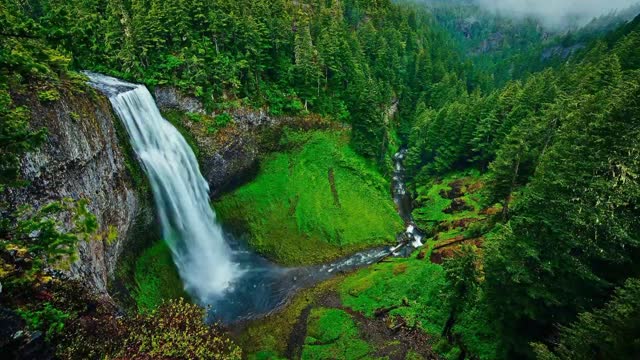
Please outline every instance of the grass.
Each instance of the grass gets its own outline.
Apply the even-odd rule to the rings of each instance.
[[[395,234],[404,227],[391,198],[388,181],[372,166],[355,153],[348,145],[348,138],[345,132],[316,131],[303,133],[287,132],[281,141],[281,146],[289,150],[270,155],[262,164],[259,174],[255,180],[223,198],[215,204],[216,211],[225,222],[242,227],[250,233],[250,245],[259,252],[282,264],[295,265],[325,262],[361,249],[395,242]]]
[[[368,317],[373,317],[376,309],[398,307],[390,311],[389,315],[393,318],[400,315],[409,326],[416,326],[432,336],[440,336],[449,314],[445,304],[444,291],[446,284],[443,267],[425,260],[419,260],[415,257],[394,259],[363,269],[345,279],[341,284],[339,288],[343,305],[361,313]]]
[[[341,276],[318,284],[312,288],[303,290],[294,297],[287,306],[280,311],[257,321],[253,321],[245,330],[238,339],[240,345],[251,360],[268,359],[276,359],[275,354],[284,354],[291,334],[296,324],[304,309],[315,304],[323,293],[332,290],[341,279]]]
[[[312,310],[308,318],[307,331],[307,336],[303,347],[301,359],[306,360],[337,359],[354,359],[371,358],[368,356],[372,351],[372,347],[366,342],[359,338],[358,329],[354,321],[349,314],[344,311],[339,309],[323,308],[317,308]]]
[[[377,309],[401,305],[390,312],[391,318],[402,317],[410,327],[415,326],[438,340],[449,314],[444,301],[445,280],[444,271],[440,265],[430,263],[427,255],[426,259],[419,260],[415,257],[403,259],[394,259],[362,269],[350,274],[342,275],[299,293],[291,300],[290,304],[279,312],[251,323],[243,332],[238,340],[250,359],[280,359],[285,352],[291,335],[304,309],[311,307],[311,312],[306,324],[306,337],[302,350],[302,359],[333,359],[372,358],[375,347],[360,338],[357,324],[344,308],[360,312],[369,317],[373,317]],[[325,295],[335,291],[338,292],[342,308],[328,308],[321,305]]]
[[[170,250],[164,241],[158,241],[152,247],[145,250],[138,260],[136,261],[134,278],[137,286],[134,292],[134,299],[140,312],[147,313],[155,309],[165,300],[181,298],[189,298],[183,289],[182,282],[172,259]]]
[[[413,210],[414,218],[419,227],[423,229],[430,229],[439,223],[453,221],[463,219],[479,219],[483,217],[478,213],[483,207],[484,199],[482,191],[469,191],[468,187],[482,185],[483,177],[477,170],[468,170],[470,171],[452,173],[438,180],[434,180],[416,188],[417,193],[416,202],[420,205]],[[452,214],[444,213],[452,205],[453,200],[442,196],[442,193],[452,190],[451,184],[456,181],[461,182],[463,195],[461,197],[465,204],[473,208],[473,210],[458,211]]]
[[[295,326],[304,309],[311,307],[311,312],[306,324],[307,337],[302,348],[302,359],[371,358],[381,344],[364,342],[358,331],[359,321],[354,321],[350,314],[358,312],[369,318],[375,318],[376,310],[389,309],[388,326],[392,327],[406,322],[406,328],[415,328],[429,335],[430,346],[445,359],[458,359],[462,350],[455,344],[450,344],[442,335],[450,310],[446,299],[448,286],[443,267],[430,261],[431,249],[424,249],[424,259],[419,259],[415,254],[408,258],[393,258],[349,274],[342,275],[313,289],[306,290],[292,299],[291,304],[281,312],[250,326],[242,336],[244,344],[249,344],[250,359],[276,359],[284,354],[292,331],[300,331]],[[432,247],[462,234],[466,239],[474,237],[474,226],[486,223],[487,216],[480,213],[484,205],[482,186],[483,179],[478,172],[468,171],[452,174],[419,189],[421,212],[436,220],[434,232],[439,242],[428,243]],[[467,307],[457,317],[452,333],[464,343],[467,350],[484,360],[496,358],[496,344],[486,309]],[[444,212],[453,202],[440,193],[452,191],[450,185],[455,181],[460,188],[459,198],[474,209],[449,213]],[[298,154],[314,140],[315,135],[306,138],[302,137],[293,142],[291,154]],[[328,309],[326,304],[334,304],[334,300],[323,303],[324,294],[338,292],[339,303]],[[478,219],[477,223],[469,222],[462,226],[451,226],[455,221],[465,219]],[[420,355],[415,352],[408,352],[406,359],[420,359]]]

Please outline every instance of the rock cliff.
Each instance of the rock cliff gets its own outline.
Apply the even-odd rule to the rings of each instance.
[[[10,190],[3,199],[13,206],[24,204],[39,207],[53,200],[68,197],[76,199],[85,198],[90,201],[89,208],[98,217],[101,233],[116,232],[116,240],[102,240],[79,243],[79,257],[67,273],[72,277],[81,279],[89,288],[98,293],[106,294],[109,278],[114,272],[119,255],[133,233],[134,225],[142,226],[152,224],[153,215],[145,195],[137,189],[131,169],[133,160],[126,141],[126,134],[115,116],[108,99],[87,88],[84,92],[63,92],[59,100],[42,103],[34,96],[16,96],[17,104],[27,106],[31,112],[31,123],[34,128],[47,127],[48,135],[46,143],[36,152],[29,154],[22,159],[21,176],[30,183],[26,187]]]
[[[155,222],[155,215],[146,178],[137,163],[124,127],[113,113],[109,99],[88,87],[84,92],[63,91],[58,101],[40,102],[35,95],[14,95],[16,104],[30,108],[33,128],[48,128],[47,142],[37,151],[22,158],[21,176],[29,182],[28,186],[9,190],[0,201],[6,201],[14,208],[23,204],[39,207],[51,201],[67,197],[76,199],[85,198],[90,201],[89,208],[98,218],[101,233],[116,232],[115,240],[90,241],[79,244],[79,258],[67,272],[69,276],[79,279],[96,293],[106,295],[119,260],[132,261],[149,242],[149,238],[160,236]],[[234,121],[214,134],[203,132],[197,123],[183,122],[184,126],[195,140],[199,149],[201,169],[211,188],[211,196],[215,197],[249,179],[256,173],[260,156],[277,149],[280,137],[285,127],[310,129],[334,126],[318,117],[272,117],[264,110],[237,109],[228,111]],[[156,100],[162,111],[176,110],[183,114],[195,113],[204,114],[204,106],[196,99],[185,95],[170,87],[157,87],[155,91]],[[127,286],[117,278],[115,293]]]

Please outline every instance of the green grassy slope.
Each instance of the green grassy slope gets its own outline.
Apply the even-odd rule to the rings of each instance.
[[[188,298],[171,256],[171,251],[163,240],[157,242],[151,247],[144,251],[140,258],[137,259],[135,266],[135,280],[137,287],[133,295],[140,312],[149,312],[153,310],[165,300],[181,298]]]
[[[273,154],[263,162],[258,177],[249,184],[222,198],[214,207],[224,222],[241,226],[250,233],[250,243],[253,248],[280,263],[288,265],[324,262],[360,249],[394,242],[397,231],[402,230],[402,222],[397,213],[390,194],[388,181],[349,147],[346,132],[288,132],[280,143],[286,151]]]
[[[359,331],[355,323],[349,314],[344,311],[339,309],[322,308],[312,309],[308,321],[307,332],[303,347],[301,359],[305,360],[336,359],[356,359],[371,358],[372,347],[366,342],[359,338]]]

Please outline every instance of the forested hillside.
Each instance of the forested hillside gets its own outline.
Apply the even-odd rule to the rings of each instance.
[[[0,349],[17,358],[49,355],[56,358],[403,359],[634,359],[640,357],[640,12],[638,6],[604,14],[585,25],[550,29],[536,18],[515,18],[485,10],[474,1],[299,0],[0,0],[0,325]],[[77,258],[79,242],[113,242],[117,236],[110,224],[100,224],[87,208],[95,194],[84,193],[35,207],[12,203],[11,193],[31,186],[23,177],[27,171],[46,174],[54,169],[26,169],[25,155],[36,154],[43,145],[59,146],[60,140],[38,125],[36,108],[65,108],[73,122],[93,121],[91,107],[78,110],[71,99],[80,98],[94,104],[101,95],[87,85],[86,69],[159,89],[167,89],[202,107],[159,109],[179,129],[203,167],[234,161],[223,156],[252,156],[250,166],[212,199],[228,238],[241,232],[241,245],[231,242],[234,252],[263,255],[257,269],[237,269],[240,274],[252,274],[272,267],[293,289],[267,312],[245,314],[226,326],[205,324],[225,318],[182,286],[183,280],[163,239],[125,246],[107,293],[96,294],[78,279],[68,278],[64,272]],[[128,175],[139,191],[152,197],[146,177],[120,123],[117,130]],[[358,251],[381,249],[383,255],[371,261]],[[237,142],[249,133],[256,147],[247,150]],[[37,188],[32,193],[56,193],[56,188]]]
[[[268,1],[137,1],[33,1],[7,4],[5,21],[10,34],[19,37],[26,30],[28,36],[41,38],[71,58],[73,68],[94,70],[143,82],[148,85],[173,84],[203,99],[212,108],[225,108],[238,99],[251,106],[268,106],[271,114],[292,113],[307,110],[353,124],[355,148],[371,157],[381,157],[389,147],[391,127],[384,123],[384,113],[401,97],[407,97],[406,103],[414,103],[416,95],[440,83],[449,85],[453,78],[463,78],[463,69],[449,43],[449,37],[435,25],[430,16],[422,11],[394,5],[389,1],[320,1],[294,2],[286,0]],[[430,100],[437,104],[441,91],[430,91]]]
[[[616,287],[622,287],[627,279],[638,275],[637,211],[638,191],[635,172],[638,166],[638,82],[639,34],[637,27],[627,29],[616,38],[594,43],[582,58],[555,69],[535,74],[523,81],[510,82],[502,89],[483,95],[475,93],[460,97],[439,109],[427,109],[417,116],[410,141],[409,164],[416,186],[434,176],[473,166],[488,173],[487,202],[501,204],[502,210],[495,220],[500,223],[488,232],[481,260],[476,265],[481,273],[465,279],[465,288],[478,292],[462,311],[474,311],[485,302],[507,357],[523,356],[531,341],[548,341],[557,324],[569,325],[580,312],[595,310],[603,306]],[[602,338],[593,351],[603,357],[621,357],[633,348],[631,337],[623,341],[624,334],[615,333]],[[634,322],[635,316],[630,315],[620,322]],[[609,337],[618,345],[606,344]]]

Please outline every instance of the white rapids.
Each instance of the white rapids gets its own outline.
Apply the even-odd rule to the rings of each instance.
[[[393,185],[393,192],[394,200],[398,208],[399,213],[405,222],[407,227],[404,234],[409,241],[412,248],[418,248],[423,246],[423,235],[415,224],[414,220],[411,213],[411,198],[404,182],[404,171],[403,162],[407,153],[407,149],[403,149],[394,155],[394,169],[395,169],[392,181]],[[400,245],[392,250],[395,254]]]

